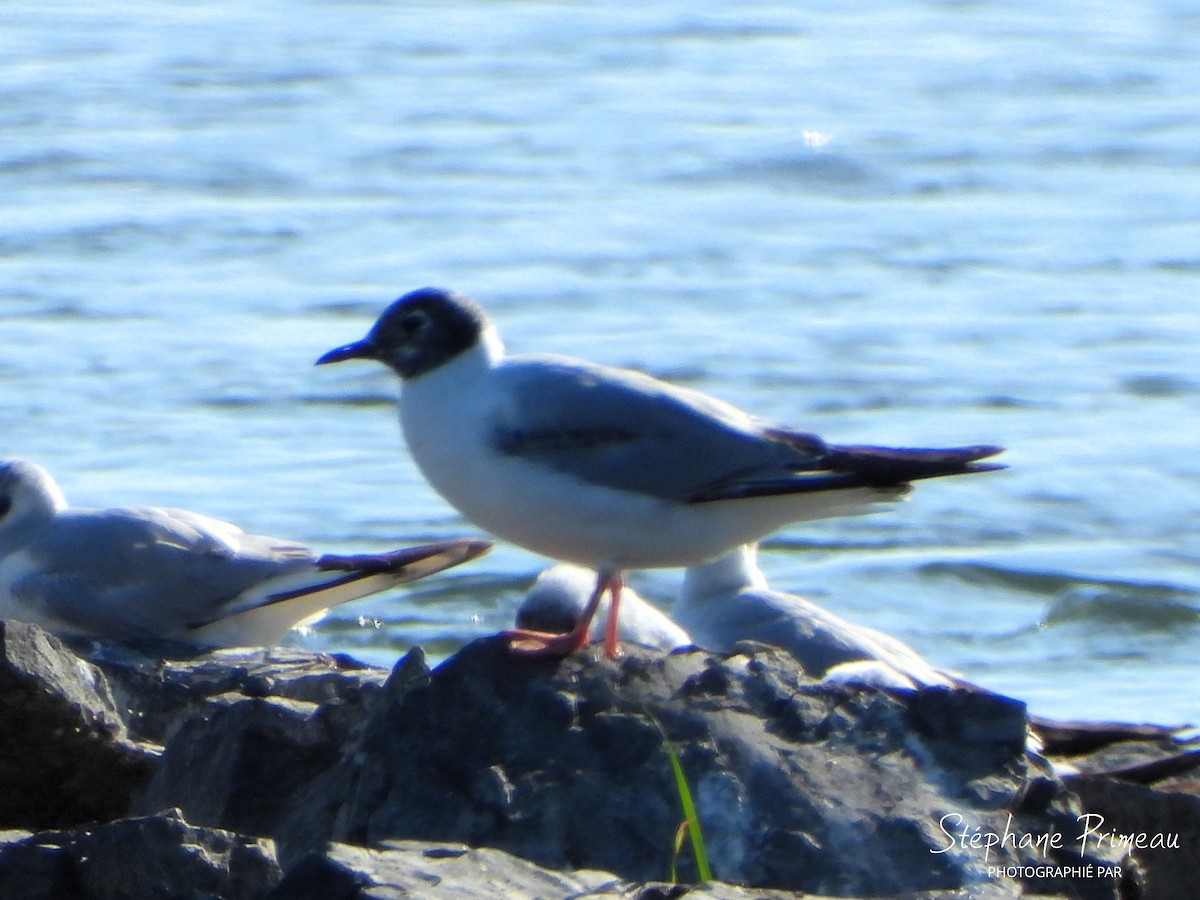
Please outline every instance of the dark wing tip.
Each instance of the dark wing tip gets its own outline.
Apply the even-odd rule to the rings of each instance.
[[[926,478],[1000,470],[1006,468],[1004,464],[978,462],[1004,452],[1004,448],[996,445],[974,445],[954,448],[893,448],[869,446],[830,446],[829,462],[835,470],[855,473],[869,484],[885,486]]]
[[[975,445],[962,448],[954,448],[950,450],[941,452],[956,454],[961,457],[974,461],[987,458],[998,455],[1004,452],[1006,448],[998,445]]]
[[[489,541],[479,539],[463,538],[442,541],[376,554],[342,555],[328,554],[319,558],[316,564],[319,569],[329,570],[357,571],[365,574],[386,573],[400,574],[411,568],[415,570],[413,574],[428,574],[466,562],[488,552],[494,545]]]

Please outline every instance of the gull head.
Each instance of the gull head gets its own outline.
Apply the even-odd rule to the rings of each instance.
[[[31,524],[48,520],[67,506],[65,496],[46,470],[35,463],[24,460],[0,460],[0,537],[12,533],[25,524]]]
[[[525,628],[554,633],[565,633],[574,628],[587,606],[596,582],[596,571],[569,564],[561,563],[541,572],[528,592],[517,613],[515,625],[519,628]],[[601,605],[606,609],[611,600],[605,598]]]
[[[384,363],[404,379],[414,378],[433,370],[478,344],[489,327],[486,316],[481,307],[465,295],[439,288],[425,287],[403,295],[389,306],[362,340],[333,349],[319,358],[315,364],[320,365],[354,359],[372,359]]]

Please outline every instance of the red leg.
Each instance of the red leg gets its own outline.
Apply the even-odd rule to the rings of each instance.
[[[620,654],[618,643],[618,615],[621,596],[624,584],[623,573],[617,572],[608,579],[607,586],[611,598],[604,643],[604,650],[605,656],[611,658]]]
[[[590,626],[594,618],[605,590],[609,588],[611,577],[602,571],[598,575],[596,585],[584,611],[571,631],[559,634],[517,628],[508,630],[502,633],[510,639],[510,650],[527,655],[566,655],[589,643]]]

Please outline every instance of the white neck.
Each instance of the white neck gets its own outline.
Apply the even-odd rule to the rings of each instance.
[[[68,504],[64,494],[59,486],[48,474],[43,471],[44,478],[39,478],[36,491],[32,492],[35,499],[34,504],[38,509],[40,514],[48,518],[66,509]]]
[[[685,572],[682,594],[685,601],[694,602],[715,598],[727,597],[743,589],[766,589],[769,584],[757,564],[757,544],[745,544],[708,563],[689,567]]]
[[[493,365],[501,360],[505,354],[505,348],[497,330],[493,325],[487,324],[482,331],[477,345],[483,356],[489,364]]]
[[[0,546],[22,541],[28,532],[53,519],[55,515],[67,508],[67,502],[62,491],[49,474],[41,467],[31,462],[21,461],[13,464],[20,467],[20,481],[11,492],[11,510],[0,521]]]

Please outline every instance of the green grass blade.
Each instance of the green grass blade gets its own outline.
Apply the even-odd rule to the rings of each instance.
[[[646,714],[662,736],[663,744],[671,764],[688,834],[701,881],[706,882],[714,880],[712,874],[697,813],[689,786],[681,763],[673,745],[662,726],[648,709]],[[675,874],[673,865],[671,875]]]

